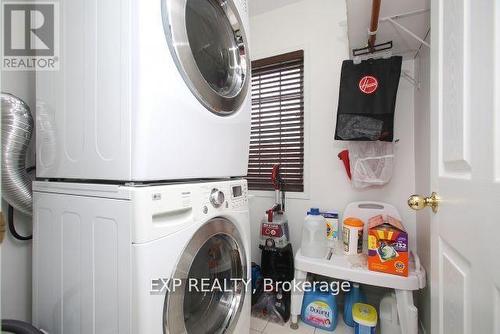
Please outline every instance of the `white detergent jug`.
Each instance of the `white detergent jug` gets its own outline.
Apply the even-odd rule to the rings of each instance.
[[[326,235],[325,219],[320,213],[319,208],[312,208],[308,213],[305,219],[302,234],[301,251],[304,256],[315,258],[323,258],[327,255],[328,249],[328,241]]]
[[[380,313],[380,323],[381,333],[386,334],[402,334],[402,331],[398,316],[397,302],[396,297],[394,292],[391,292],[383,297],[380,303],[379,311]]]

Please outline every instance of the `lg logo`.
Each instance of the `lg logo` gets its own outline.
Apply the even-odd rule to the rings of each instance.
[[[3,58],[2,64],[4,70],[53,70],[57,69],[58,57],[58,3],[40,2],[15,2],[3,2]]]

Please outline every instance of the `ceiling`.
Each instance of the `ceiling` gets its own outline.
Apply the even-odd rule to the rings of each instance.
[[[351,49],[363,47],[367,45],[368,33],[371,15],[371,0],[346,0],[349,44]],[[393,54],[402,55],[406,58],[410,58],[414,57],[421,46],[421,43],[388,21],[381,21],[379,25],[376,44],[393,40]],[[429,0],[382,0],[380,18],[397,15],[430,8]],[[423,39],[428,34],[430,27],[430,18],[429,11],[423,13],[399,18],[394,20],[396,21]]]
[[[350,49],[363,47],[367,46],[368,32],[370,21],[372,0],[345,0],[347,7],[347,20]],[[407,58],[413,58],[422,46],[421,42],[415,39],[405,32],[388,21],[380,21],[377,36],[377,44],[389,41],[393,41],[393,47],[392,51],[394,55],[401,55]],[[430,8],[430,0],[382,0],[381,7],[380,18],[389,17]],[[395,20],[421,38],[429,42],[430,16],[430,12],[428,11],[423,13],[396,18]],[[285,6],[302,1],[304,0],[248,0],[250,13],[251,16],[258,15]],[[332,1],[343,1],[341,0],[329,0]]]
[[[257,15],[291,4],[302,1],[303,0],[248,0],[249,8],[251,16]],[[332,0],[335,1],[340,1],[338,0]]]

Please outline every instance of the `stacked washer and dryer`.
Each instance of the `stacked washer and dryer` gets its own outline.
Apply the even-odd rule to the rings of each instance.
[[[250,64],[248,46],[248,15],[245,0],[76,0],[60,2],[60,71],[37,73],[37,180],[34,184],[33,323],[50,334],[101,333],[173,334],[182,333],[249,333],[250,292],[245,289],[244,281],[250,278],[250,233],[246,181],[241,178],[247,171],[250,131]],[[208,292],[197,282],[216,279],[226,283],[226,287]]]

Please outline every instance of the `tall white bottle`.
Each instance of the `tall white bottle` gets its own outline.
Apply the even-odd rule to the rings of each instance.
[[[320,214],[320,210],[317,208],[312,208],[307,215],[303,226],[301,248],[302,255],[314,258],[324,258],[327,254],[328,250],[328,246],[325,221],[324,217]]]

